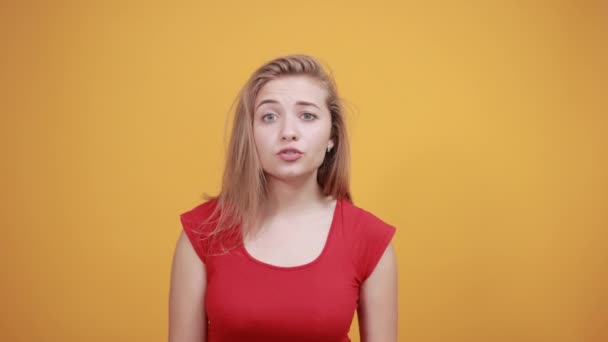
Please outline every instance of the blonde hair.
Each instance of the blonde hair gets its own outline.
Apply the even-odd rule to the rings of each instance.
[[[327,93],[326,104],[331,115],[331,130],[330,137],[334,142],[334,146],[326,156],[317,173],[317,180],[323,195],[352,202],[350,191],[350,150],[346,127],[343,102],[339,96],[333,77],[324,70],[320,62],[312,56],[300,54],[294,54],[276,58],[262,65],[252,74],[237,96],[231,135],[226,155],[226,161],[220,193],[216,196],[203,194],[204,200],[216,200],[217,204],[206,223],[215,223],[208,237],[213,237],[212,242],[225,242],[229,236],[238,238],[233,241],[240,245],[242,241],[241,236],[251,233],[251,227],[246,227],[242,222],[255,222],[263,201],[267,194],[265,175],[258,157],[253,131],[253,121],[254,103],[259,92],[266,83],[283,76],[304,75],[319,81]],[[217,237],[221,233],[227,236],[221,239]],[[222,251],[228,251],[222,243]]]

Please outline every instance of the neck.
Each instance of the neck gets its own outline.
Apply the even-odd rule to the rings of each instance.
[[[267,177],[268,195],[264,205],[263,211],[268,215],[273,215],[278,212],[290,214],[298,214],[311,209],[311,207],[318,207],[318,205],[324,203],[327,197],[323,195],[321,189],[316,180],[316,172],[312,176],[304,177],[297,179],[283,180],[271,177]]]

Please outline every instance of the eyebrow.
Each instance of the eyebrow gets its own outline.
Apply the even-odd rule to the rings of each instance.
[[[319,109],[321,109],[317,105],[311,102],[305,101],[298,101],[297,100],[296,105],[313,106]],[[274,103],[276,104],[280,103],[276,100],[271,99],[267,99],[262,101],[261,101],[256,108],[256,110],[262,105],[268,103]]]

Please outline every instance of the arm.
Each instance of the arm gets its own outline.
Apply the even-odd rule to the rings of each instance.
[[[357,311],[360,335],[361,342],[397,342],[398,307],[397,264],[392,242],[384,252],[374,270],[361,286],[360,295],[360,302]]]
[[[207,319],[204,307],[204,299],[206,288],[206,274],[204,264],[196,254],[190,242],[185,234],[182,230],[177,242],[172,263],[169,302],[169,323],[168,342],[206,342]]]

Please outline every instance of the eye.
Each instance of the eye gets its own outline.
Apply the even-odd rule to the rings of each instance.
[[[303,113],[303,115],[302,115],[305,119],[309,121],[313,120],[317,118],[317,116],[311,113]]]
[[[276,120],[275,119],[276,115],[271,113],[269,113],[262,116],[262,121],[268,122]]]

